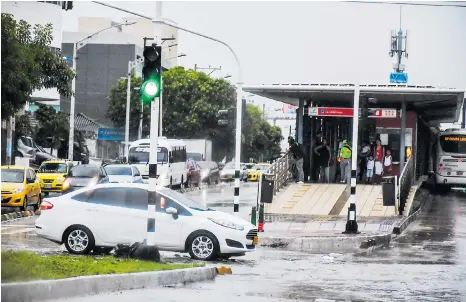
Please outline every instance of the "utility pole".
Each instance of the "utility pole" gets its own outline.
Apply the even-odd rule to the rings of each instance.
[[[211,67],[209,64],[209,67],[198,67],[197,64],[195,64],[194,69],[195,71],[202,70],[210,70],[211,72],[207,74],[210,75],[213,73],[213,72],[218,70],[222,70],[222,69],[221,65],[220,67]]]

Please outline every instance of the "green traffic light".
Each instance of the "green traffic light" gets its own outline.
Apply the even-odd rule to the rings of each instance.
[[[156,77],[151,77],[151,78],[144,82],[141,87],[141,98],[142,102],[147,103],[149,103],[154,100],[155,97],[159,97],[161,89],[160,88],[160,83]]]

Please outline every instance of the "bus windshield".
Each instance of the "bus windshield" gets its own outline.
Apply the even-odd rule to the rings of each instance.
[[[145,164],[149,162],[150,147],[148,146],[138,146],[140,147],[136,147],[130,148],[128,158],[129,156],[128,161],[130,164],[133,163],[143,163]],[[168,163],[168,152],[167,148],[163,147],[162,148],[158,148],[157,158],[157,162],[160,163]]]
[[[462,154],[466,154],[466,135],[459,135],[453,134],[451,135],[446,135],[440,136],[440,144],[443,151],[443,152],[447,153]]]

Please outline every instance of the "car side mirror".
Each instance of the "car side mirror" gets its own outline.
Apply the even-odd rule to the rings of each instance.
[[[166,210],[166,213],[173,215],[174,218],[176,218],[178,214],[178,213],[177,209],[172,207],[168,207]]]

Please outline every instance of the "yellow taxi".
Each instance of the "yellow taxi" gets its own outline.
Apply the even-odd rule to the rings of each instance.
[[[28,167],[20,166],[1,166],[1,207],[20,207],[22,211],[26,210],[29,205],[33,205],[35,210],[39,208],[41,201],[41,190],[38,178],[36,176],[34,170]]]
[[[54,192],[61,193],[67,189],[65,181],[68,176],[70,170],[73,166],[72,162],[61,160],[52,160],[50,161],[44,161],[40,166],[37,174],[40,180],[41,189],[47,196],[50,192]]]
[[[265,163],[259,163],[255,165],[250,169],[248,169],[248,181],[258,181],[262,173],[269,169],[271,166],[271,164]]]

